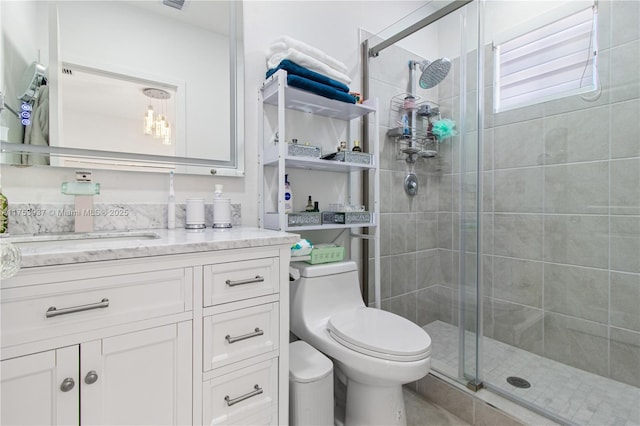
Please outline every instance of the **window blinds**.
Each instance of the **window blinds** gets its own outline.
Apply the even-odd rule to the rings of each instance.
[[[494,112],[500,112],[594,90],[598,88],[597,65],[597,8],[595,4],[576,12],[558,17],[554,16],[551,22],[500,43],[494,42]]]

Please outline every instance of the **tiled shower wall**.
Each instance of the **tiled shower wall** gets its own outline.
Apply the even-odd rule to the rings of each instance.
[[[485,78],[483,254],[484,280],[483,295],[484,335],[573,366],[640,387],[640,2],[600,1],[599,73],[603,90],[599,98],[589,102],[577,96],[497,114],[492,114],[492,59],[490,47],[485,48]],[[421,325],[437,320],[457,324],[459,197],[460,182],[463,178],[465,211],[474,211],[476,143],[470,143],[464,156],[469,173],[460,175],[459,137],[442,143],[439,157],[409,165],[396,155],[393,141],[386,137],[388,111],[381,111],[382,179],[381,191],[382,285],[383,308],[400,314]],[[387,56],[372,60],[372,93],[380,98],[381,106],[398,90],[405,91],[409,72],[405,65],[409,53],[394,46]],[[456,117],[459,112],[459,60],[455,58],[452,72],[429,96],[436,96],[444,116]],[[475,221],[472,214],[465,216],[468,298],[474,299],[475,243]],[[402,179],[411,168],[419,175],[420,195],[412,200],[402,191]],[[477,92],[473,70],[467,80],[468,104],[472,106]],[[473,120],[467,120],[468,141],[475,139]],[[475,54],[468,57],[470,70],[476,66]]]

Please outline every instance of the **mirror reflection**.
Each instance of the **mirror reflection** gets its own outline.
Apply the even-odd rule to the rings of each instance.
[[[243,143],[239,141],[241,122],[242,76],[236,80],[236,72],[242,72],[241,57],[241,3],[221,1],[138,1],[35,1],[5,2],[1,3],[3,48],[2,90],[5,106],[0,115],[3,145],[3,161],[23,165],[46,164],[57,166],[181,172],[232,175],[243,175]]]

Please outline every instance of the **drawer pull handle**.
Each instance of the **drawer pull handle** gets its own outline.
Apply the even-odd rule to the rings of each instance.
[[[250,392],[240,396],[236,398],[231,399],[228,395],[224,398],[228,406],[231,406],[247,399],[258,395],[263,393],[263,389],[259,387],[258,383],[254,386],[254,390]]]
[[[230,335],[226,335],[225,338],[228,342],[230,344],[247,339],[259,336],[264,335],[264,331],[259,329],[260,328],[255,328],[254,332],[249,333],[235,337],[231,337]]]
[[[55,306],[49,307],[46,313],[46,318],[50,318],[62,315],[85,311],[96,309],[106,308],[109,307],[109,299],[103,298],[100,302],[67,308],[57,309]]]
[[[226,280],[226,284],[231,287],[235,286],[240,285],[255,283],[264,282],[265,278],[257,274],[255,278],[234,281],[230,280]]]

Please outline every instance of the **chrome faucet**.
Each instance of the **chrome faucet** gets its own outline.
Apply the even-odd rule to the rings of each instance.
[[[91,171],[76,171],[76,181],[72,182],[63,182],[61,188],[63,194],[75,196],[74,205],[74,232],[92,232],[94,229],[94,219],[95,213],[93,207],[93,196],[100,194],[100,184],[92,182]]]

